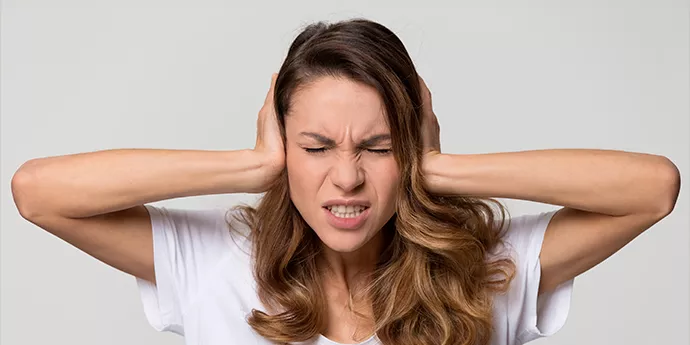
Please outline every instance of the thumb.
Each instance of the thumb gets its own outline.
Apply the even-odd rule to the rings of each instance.
[[[271,78],[271,82],[269,90],[266,96],[265,103],[268,104],[273,102],[273,97],[274,93],[275,85],[277,78],[278,74],[277,73],[273,73]]]

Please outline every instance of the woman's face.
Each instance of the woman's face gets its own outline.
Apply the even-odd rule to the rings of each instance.
[[[344,253],[358,250],[377,234],[394,213],[399,177],[398,167],[391,149],[390,131],[386,122],[383,103],[377,91],[372,87],[343,78],[323,77],[311,83],[293,95],[290,113],[285,117],[286,139],[286,161],[291,199],[305,220],[326,246],[335,251]]]

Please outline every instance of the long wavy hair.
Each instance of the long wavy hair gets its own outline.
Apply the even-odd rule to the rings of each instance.
[[[514,275],[515,265],[509,257],[495,257],[489,260],[491,250],[501,242],[507,210],[498,200],[480,197],[431,195],[424,187],[422,171],[422,140],[421,136],[422,106],[420,83],[414,65],[403,44],[394,33],[382,25],[369,20],[356,18],[329,24],[320,22],[307,26],[294,40],[280,69],[274,92],[275,108],[284,141],[285,137],[284,119],[290,111],[291,99],[297,90],[318,78],[326,76],[343,77],[374,87],[382,97],[392,138],[392,149],[400,171],[400,179],[396,213],[384,227],[386,243],[367,286],[360,291],[372,305],[374,330],[381,342],[392,345],[445,344],[489,344],[493,330],[492,299],[494,294],[506,291]],[[255,206],[239,205],[238,219],[248,225],[252,249],[253,272],[257,283],[257,293],[267,311],[253,309],[246,322],[261,336],[281,344],[308,340],[325,332],[327,325],[327,306],[322,274],[316,267],[322,253],[322,243],[291,202],[287,174],[285,170]]]

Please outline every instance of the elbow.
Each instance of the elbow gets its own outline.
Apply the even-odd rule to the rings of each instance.
[[[676,165],[669,159],[665,157],[663,157],[662,169],[660,169],[661,185],[663,186],[664,192],[659,194],[663,197],[657,204],[662,218],[667,216],[674,210],[679,194],[681,186],[681,177],[680,172]]]
[[[30,160],[20,166],[11,179],[11,191],[14,203],[19,213],[23,218],[28,220],[33,219],[36,215],[36,211],[35,202],[31,200],[34,199],[31,195],[31,189],[35,184],[32,171],[35,164],[35,160]]]

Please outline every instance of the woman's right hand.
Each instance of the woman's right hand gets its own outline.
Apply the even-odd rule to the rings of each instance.
[[[271,84],[263,106],[259,112],[257,122],[257,134],[254,152],[258,155],[258,159],[262,162],[263,171],[261,191],[267,190],[271,184],[281,173],[285,166],[285,153],[279,125],[273,99],[275,85],[278,74],[274,73],[271,80]]]

